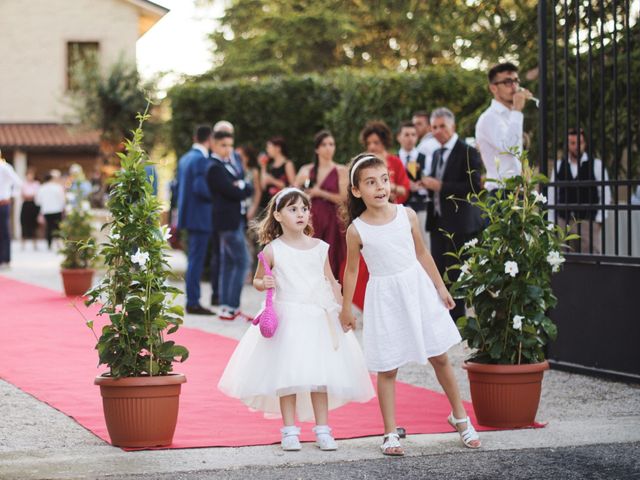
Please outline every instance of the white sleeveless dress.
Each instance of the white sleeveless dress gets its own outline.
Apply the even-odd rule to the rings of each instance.
[[[397,205],[396,217],[385,225],[370,225],[357,218],[353,222],[362,242],[362,253],[370,275],[366,290],[363,313],[363,345],[368,368],[372,371],[380,372],[393,370],[409,362],[426,363],[428,359],[446,352],[454,345],[461,341],[461,337],[447,309],[438,294],[432,281],[417,259],[409,220],[405,207]]]
[[[361,348],[353,332],[344,333],[338,319],[340,307],[336,302],[329,284],[324,275],[324,267],[330,245],[321,240],[311,249],[301,250],[289,246],[279,239],[271,242],[274,259],[273,273],[276,284],[274,303],[279,323],[273,338],[263,338],[257,325],[249,327],[230,359],[218,385],[220,390],[231,397],[238,398],[253,410],[263,411],[267,417],[280,417],[279,396],[297,394],[296,413],[300,421],[310,421],[314,419],[310,392],[327,392],[330,410],[352,401],[367,402],[375,395]]]

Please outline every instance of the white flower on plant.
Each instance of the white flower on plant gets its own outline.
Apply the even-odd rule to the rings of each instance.
[[[553,223],[549,223],[546,228],[547,228],[548,231],[553,231],[555,227],[555,224]]]
[[[490,318],[493,319],[495,319],[496,315],[496,311],[493,311],[491,314]]]
[[[532,236],[529,233],[525,232],[524,235],[525,239],[527,243],[531,244],[532,240]]]
[[[71,203],[75,202],[76,198],[76,194],[72,192],[67,192],[66,195],[66,200]]]
[[[469,248],[477,246],[478,240],[477,238],[472,238],[474,239],[467,241],[468,242],[464,243],[463,248]]]
[[[515,315],[513,318],[513,328],[517,330],[522,330],[522,320],[524,320],[524,317],[520,315]]]
[[[495,158],[494,156],[494,163],[496,167],[496,169],[499,173],[500,167],[500,159],[497,155]]]
[[[517,262],[513,261],[506,261],[504,265],[505,268],[504,272],[512,277],[515,277],[518,273],[519,271]]]
[[[110,236],[111,239],[114,240],[118,240],[122,237],[117,233],[112,233]]]
[[[81,202],[81,206],[82,210],[87,211],[89,211],[91,208],[90,203],[87,201],[85,200]]]
[[[144,252],[139,249],[138,249],[134,255],[131,255],[131,261],[141,266],[142,267],[146,264],[149,259],[149,255],[148,252]]]
[[[560,252],[556,251],[551,251],[547,256],[546,258],[547,262],[551,265],[553,273],[559,271],[560,266],[565,260],[565,258],[561,256]]]
[[[72,205],[68,204],[65,207],[65,213],[68,215],[72,213],[73,209]]]
[[[539,202],[543,204],[546,204],[547,202],[547,197],[539,192],[538,191],[534,191],[533,193],[534,199],[534,203]]]
[[[484,265],[488,262],[488,258],[486,257],[481,257],[481,258],[478,263],[479,263],[480,266]]]
[[[463,265],[462,265],[460,269],[461,273],[461,276],[466,275],[468,275],[470,272],[470,265],[468,261],[465,261]]]
[[[518,206],[519,205],[515,205],[510,208],[515,211],[522,210],[522,207]]]
[[[498,298],[500,294],[500,290],[497,290],[495,293],[490,290],[487,289],[492,298]]]
[[[170,233],[168,225],[164,225],[161,227],[161,231],[163,239],[166,243],[172,236],[172,234]]]

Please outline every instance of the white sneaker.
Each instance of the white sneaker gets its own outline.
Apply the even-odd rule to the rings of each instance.
[[[284,451],[297,451],[301,450],[301,445],[299,439],[300,432],[300,428],[296,426],[286,426],[281,428],[282,439],[281,442],[281,446]]]
[[[335,440],[331,434],[331,428],[327,425],[318,425],[313,428],[313,430],[316,435],[316,444],[321,450],[326,451],[333,451],[337,450],[337,444]]]

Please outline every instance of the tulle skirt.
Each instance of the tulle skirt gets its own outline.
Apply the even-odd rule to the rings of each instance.
[[[219,389],[231,397],[240,399],[252,410],[263,411],[267,417],[280,417],[279,397],[296,393],[296,413],[300,421],[310,421],[314,419],[310,393],[315,392],[327,392],[329,409],[334,409],[352,401],[367,402],[375,395],[362,351],[353,332],[344,333],[339,323],[336,310],[329,310],[313,304],[280,302],[276,301],[274,305],[278,316],[279,325],[273,337],[265,338],[261,335],[258,326],[251,326],[238,344],[218,384]]]

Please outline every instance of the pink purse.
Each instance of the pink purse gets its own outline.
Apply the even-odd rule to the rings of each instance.
[[[278,319],[272,302],[273,296],[273,289],[269,288],[266,292],[265,308],[254,318],[253,323],[255,325],[259,324],[261,333],[265,338],[269,338],[273,336],[278,326]],[[271,276],[272,274],[270,267],[262,252],[257,255],[264,267],[266,274]]]

